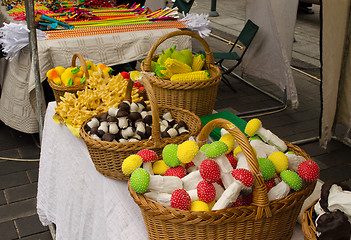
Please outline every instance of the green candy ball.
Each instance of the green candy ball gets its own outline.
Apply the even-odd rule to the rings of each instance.
[[[130,184],[133,190],[137,192],[137,193],[141,193],[141,194],[147,191],[149,185],[150,179],[150,175],[145,169],[141,168],[138,168],[132,172],[130,179]]]
[[[164,161],[167,166],[172,167],[176,167],[180,165],[181,163],[177,156],[178,146],[177,144],[169,144],[165,146],[162,152],[163,161]]]
[[[206,150],[210,144],[204,144],[200,149],[201,151],[206,152]]]
[[[206,158],[213,158],[218,157],[227,152],[228,148],[227,144],[221,141],[216,141],[212,143],[206,148],[205,154],[206,153]]]
[[[265,181],[273,178],[275,173],[275,169],[274,165],[272,161],[266,158],[258,158],[259,167],[263,176],[263,178]]]
[[[286,170],[282,172],[281,171],[280,176],[283,180],[285,182],[293,189],[296,191],[299,191],[302,187],[302,180],[300,176],[295,172],[288,170]]]

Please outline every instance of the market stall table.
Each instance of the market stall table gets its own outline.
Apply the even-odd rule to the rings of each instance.
[[[55,123],[53,119],[55,102],[50,102],[47,109],[44,124],[39,173],[37,203],[37,212],[41,221],[45,226],[53,222],[56,226],[56,240],[67,239],[102,239],[106,240],[113,239],[132,239],[143,240],[148,238],[147,233],[139,207],[134,202],[128,191],[127,182],[115,180],[104,176],[97,172],[83,140],[74,136],[65,126]],[[297,223],[292,239],[303,239],[301,226]]]
[[[85,59],[97,64],[102,63],[108,66],[144,59],[152,46],[159,38],[170,32],[179,30],[175,28],[169,29],[162,29],[142,31],[137,31],[99,35],[38,41],[38,52],[40,76],[41,83],[46,79],[46,73],[49,69],[59,66],[67,67],[71,66],[72,55],[79,52]],[[36,109],[36,103],[34,73],[30,56],[29,46],[27,46],[19,52],[19,53],[12,61],[8,61],[3,58],[0,59],[0,85],[2,90],[0,101],[0,120],[10,127],[22,132],[31,133],[38,132],[38,117]],[[181,36],[179,37],[170,39],[163,43],[164,45],[160,47],[157,54],[161,54],[161,50],[176,45],[178,49],[191,48],[191,38],[187,36]],[[8,23],[13,21],[6,11],[4,6],[0,6],[0,22]]]

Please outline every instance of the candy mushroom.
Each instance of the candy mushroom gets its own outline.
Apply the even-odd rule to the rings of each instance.
[[[286,155],[283,152],[277,151],[268,156],[268,160],[269,158],[273,163],[275,167],[277,173],[281,173],[283,171],[288,169],[288,159]]]
[[[137,155],[138,155],[142,158],[143,162],[143,168],[147,170],[150,174],[151,175],[153,175],[154,174],[152,168],[152,162],[155,162],[158,158],[157,153],[155,151],[147,149],[144,149],[139,151],[138,150]]]
[[[172,194],[170,202],[171,202],[171,207],[183,210],[190,210],[191,208],[191,199],[188,193],[183,189],[176,189]]]
[[[143,162],[143,160],[141,156],[134,154],[127,157],[127,158],[123,160],[122,167],[122,171],[125,175],[129,175],[133,173],[132,172],[141,166]]]
[[[145,169],[141,168],[137,168],[137,169],[133,171],[130,178],[130,182],[131,186],[135,191],[139,193],[143,193],[147,191],[153,191],[158,192],[171,193],[175,190],[177,189],[181,189],[183,187],[182,182],[178,177],[172,176],[150,175]]]
[[[222,135],[220,139],[218,140],[224,142],[228,147],[228,149],[226,153],[227,154],[228,154],[234,150],[235,143],[235,139],[233,135],[229,133],[224,133],[226,134]]]
[[[239,195],[241,190],[245,187],[252,187],[254,182],[254,178],[252,173],[249,170],[245,169],[237,169],[239,168],[232,170],[232,174],[234,178],[234,179],[233,183],[226,189],[218,200],[213,207],[212,210],[218,210],[226,208],[230,206],[235,202]]]
[[[269,201],[282,198],[288,195],[291,189],[295,189],[293,190],[298,191],[301,189],[302,185],[302,180],[299,175],[295,172],[289,170],[285,170],[280,173],[280,176],[282,180],[282,181],[272,188],[268,193],[268,197]]]
[[[198,198],[202,201],[206,203],[209,203],[215,200],[216,194],[216,190],[212,183],[205,181],[207,180],[203,180],[199,182],[197,186],[197,192]]]
[[[233,168],[231,164],[225,154],[227,152],[228,148],[228,147],[224,142],[220,141],[216,141],[212,143],[205,149],[206,155],[206,157],[214,159],[218,165],[221,171],[221,179],[223,184],[225,188],[229,187],[229,186],[233,181],[234,180],[231,174]]]
[[[180,178],[182,178],[186,176],[187,174],[187,170],[182,166],[179,166],[175,167],[171,167],[167,169],[164,175],[165,176],[176,176]]]
[[[262,174],[264,180],[267,181],[273,178],[275,174],[275,167],[272,161],[267,158],[258,158],[259,167]]]
[[[291,151],[289,151],[284,154],[287,156],[288,160],[288,170],[290,170],[296,172],[297,172],[299,164],[307,160],[302,156],[298,155]]]
[[[214,160],[208,159],[206,159],[202,161],[202,162],[199,169],[200,174],[203,179],[210,183],[214,183],[218,181],[219,180],[221,175],[221,171],[219,165]]]
[[[300,177],[304,180],[308,182],[312,182],[315,181],[319,178],[319,174],[320,172],[318,164],[313,161],[309,160],[306,160],[299,164],[298,169],[298,173]]]
[[[175,167],[179,165],[181,163],[177,156],[178,146],[177,144],[169,144],[165,146],[162,152],[162,156],[163,160],[167,166],[171,167]]]
[[[184,177],[181,179],[183,183],[183,188],[188,191],[191,190],[196,189],[198,184],[201,180],[203,180],[199,171],[199,170],[192,172],[188,174]]]
[[[247,124],[245,128],[245,133],[250,136],[258,135],[265,142],[271,145],[276,146],[279,150],[280,151],[285,152],[287,149],[287,147],[283,140],[282,140],[277,136],[270,131],[262,127],[262,123],[259,119],[255,118],[250,120]]]
[[[234,153],[234,155],[238,161],[237,164],[237,168],[243,168],[248,170],[250,169],[248,163],[244,154],[240,146],[237,146],[234,150],[233,155]]]
[[[158,192],[152,191],[148,192],[145,192],[144,195],[155,201],[156,201],[162,204],[167,206],[171,206],[170,199],[171,201],[171,194],[167,193]]]
[[[259,137],[255,136],[254,137],[250,137],[250,145],[254,148],[257,153],[257,158],[262,158],[260,157],[266,158],[271,154],[274,152],[278,151],[278,148],[275,146],[270,145],[263,142]]]
[[[129,121],[128,117],[129,115],[127,111],[123,110],[120,109],[117,113],[116,117],[118,118],[118,125],[120,129],[124,129],[128,127],[129,125]]]
[[[190,162],[194,159],[197,154],[199,150],[199,146],[198,145],[195,141],[189,140],[182,143],[178,146],[177,155],[178,159],[183,163],[185,163],[185,164]]]

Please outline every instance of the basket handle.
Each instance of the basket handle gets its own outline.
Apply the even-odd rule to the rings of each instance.
[[[86,63],[82,55],[78,53],[77,53],[75,54],[74,54],[72,58],[72,62],[71,66],[74,67],[76,67],[76,59],[78,58],[80,60],[81,64],[82,67],[84,72],[87,79],[89,78],[89,75]]]
[[[152,120],[152,128],[151,133],[152,141],[157,149],[161,147],[161,135],[160,124],[158,120],[159,118],[159,111],[156,98],[153,90],[151,85],[149,81],[145,76],[142,81],[146,91],[151,108],[153,122]],[[127,86],[124,100],[127,101],[131,102],[132,101],[131,96],[132,90],[134,83],[132,80],[128,80],[128,82]]]
[[[199,147],[205,144],[207,140],[209,135],[214,128],[218,127],[223,128],[233,135],[235,139],[238,143],[242,150],[245,156],[248,163],[250,169],[254,176],[255,181],[253,189],[253,201],[252,205],[254,205],[258,207],[256,215],[256,219],[262,218],[265,212],[267,217],[271,217],[271,211],[269,206],[269,202],[266,187],[262,175],[260,171],[258,162],[253,150],[246,136],[235,126],[230,121],[223,119],[214,119],[206,124],[199,133],[198,140]]]
[[[175,31],[167,34],[158,39],[153,45],[149,51],[149,52],[144,62],[144,68],[146,72],[151,72],[151,64],[152,58],[158,46],[162,43],[169,38],[176,36],[185,35],[191,36],[192,37],[198,40],[203,46],[205,50],[206,58],[206,65],[207,69],[209,69],[209,65],[214,63],[214,57],[212,52],[207,42],[201,37],[196,33],[189,31],[183,30],[181,31]]]

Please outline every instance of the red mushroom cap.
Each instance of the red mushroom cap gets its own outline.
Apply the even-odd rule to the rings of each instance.
[[[215,198],[216,194],[216,190],[212,183],[210,183],[204,180],[203,180],[199,182],[197,186],[197,194],[200,200],[206,203],[208,203],[212,202]]]
[[[220,169],[219,165],[213,160],[209,159],[204,159],[200,165],[199,170],[201,177],[205,180],[211,183],[217,182],[220,177],[221,172]]]
[[[146,149],[144,149],[137,152],[137,156],[138,155],[142,158],[144,163],[147,162],[152,162],[157,160],[158,158],[157,153],[152,150]]]
[[[306,160],[299,164],[298,169],[298,173],[302,179],[308,182],[312,182],[317,180],[319,177],[320,170],[319,169],[318,164],[313,161],[309,160]]]
[[[182,178],[186,176],[187,174],[187,172],[185,168],[181,166],[176,166],[178,167],[171,167],[167,169],[164,175],[165,176],[176,176],[180,178]]]
[[[178,189],[172,192],[170,203],[171,201],[171,207],[183,210],[190,210],[191,208],[191,199],[189,194],[183,189]]]
[[[239,181],[247,187],[249,187],[253,186],[254,180],[253,174],[248,170],[243,168],[237,168],[239,169],[234,169],[232,172],[232,176],[237,180]]]

